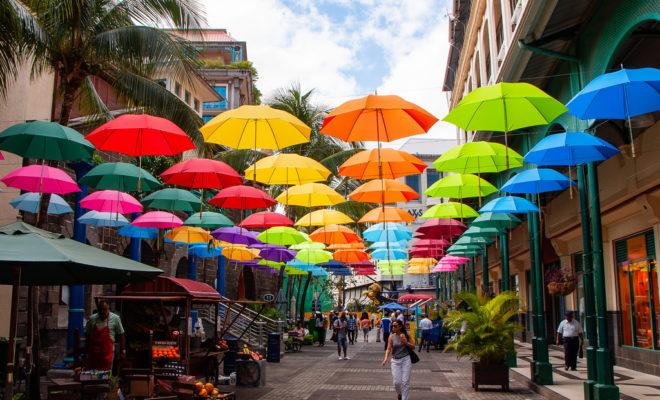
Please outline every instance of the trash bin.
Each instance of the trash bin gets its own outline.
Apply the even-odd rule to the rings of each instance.
[[[266,360],[269,362],[280,362],[281,337],[281,333],[272,332],[268,334],[267,353]]]
[[[239,343],[237,338],[230,335],[226,335],[223,339],[227,342],[228,348],[227,352],[225,354],[223,362],[223,376],[229,376],[229,374],[236,371],[236,364],[238,356],[239,347]]]

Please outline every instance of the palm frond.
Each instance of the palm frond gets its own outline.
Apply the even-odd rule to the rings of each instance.
[[[141,24],[156,26],[173,26],[184,30],[193,29],[199,29],[205,25],[205,20],[202,3],[196,0],[125,0],[116,2],[109,2],[109,6],[106,13],[102,18],[102,22],[126,16],[135,21]]]
[[[104,122],[106,122],[114,118],[112,114],[99,95],[89,75],[84,81],[80,91],[79,102],[81,110],[85,115],[85,123],[92,125],[98,125]]]

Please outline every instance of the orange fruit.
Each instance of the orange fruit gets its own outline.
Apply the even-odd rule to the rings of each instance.
[[[202,389],[199,391],[199,395],[203,397],[207,397],[208,395],[208,393],[206,389]]]
[[[195,386],[198,391],[203,389],[204,388],[204,384],[200,381],[197,381],[195,384]]]
[[[209,383],[206,383],[204,387],[205,387],[205,389],[209,392],[211,392],[214,388],[213,384]]]
[[[219,391],[217,389],[213,389],[211,393],[212,396],[217,396],[219,395]]]

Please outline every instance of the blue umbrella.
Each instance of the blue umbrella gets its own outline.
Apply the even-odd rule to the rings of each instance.
[[[406,251],[399,249],[377,249],[371,253],[371,257],[377,260],[400,260],[407,259],[408,255]]]
[[[38,213],[40,204],[41,194],[33,192],[29,192],[20,195],[10,201],[10,203],[15,209],[32,213]],[[48,207],[47,213],[54,215],[64,214],[73,212],[72,208],[69,205],[62,197],[56,194],[51,194],[51,198]]]
[[[408,247],[408,245],[407,241],[397,241],[389,242],[389,243],[385,241],[379,241],[371,244],[368,248],[370,250],[380,249],[383,248],[404,249]]]
[[[389,303],[387,304],[386,304],[379,306],[380,309],[395,310],[407,310],[407,307],[404,306],[397,303]]]
[[[609,143],[593,135],[583,132],[567,132],[549,135],[537,143],[524,157],[525,162],[532,163],[542,166],[571,166],[593,162],[603,161],[611,157],[621,151]]]
[[[311,272],[313,277],[327,277],[329,276],[328,272],[324,270],[325,269],[318,267],[314,267],[316,268],[312,268]]]
[[[123,227],[116,232],[121,235],[132,238],[149,239],[154,239],[158,237],[158,228],[145,228],[132,225],[129,224]]]
[[[385,242],[406,241],[412,238],[412,233],[408,228],[403,225],[395,223],[379,223],[372,226],[363,232],[363,239],[373,242]]]
[[[81,224],[90,225],[98,227],[118,227],[128,225],[129,221],[122,215],[117,213],[111,212],[107,212],[89,211],[80,217],[79,216],[78,220]]]
[[[481,213],[485,212],[502,213],[520,213],[539,212],[538,207],[531,202],[523,198],[514,196],[503,196],[492,200],[485,204],[479,211]]]
[[[286,263],[286,265],[292,267],[308,272],[312,270],[312,269],[316,267],[316,264],[309,263],[302,261],[298,259],[293,259],[293,260]]]
[[[352,271],[350,268],[346,267],[343,268],[331,269],[330,268],[329,272],[334,275],[337,276],[350,276],[352,275]]]
[[[210,247],[206,244],[196,244],[194,245],[190,245],[188,249],[189,253],[192,253],[195,257],[202,258],[212,258],[217,257],[221,255],[222,247]]]
[[[333,259],[333,260],[318,264],[319,266],[330,269],[343,268],[347,265],[339,261]]]
[[[505,192],[520,194],[535,194],[547,192],[564,190],[574,184],[568,177],[552,169],[544,168],[533,168],[519,173],[510,178],[500,189]]]

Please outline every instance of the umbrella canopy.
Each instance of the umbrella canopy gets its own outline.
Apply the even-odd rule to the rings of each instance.
[[[265,243],[280,245],[292,245],[308,241],[305,235],[293,228],[282,226],[277,226],[269,228],[257,236],[258,239]]]
[[[124,226],[129,224],[129,222],[123,215],[112,212],[89,211],[78,218],[78,221],[82,224],[86,225],[90,225],[98,227],[117,227]]]
[[[414,221],[416,218],[406,211],[400,208],[391,206],[384,206],[382,207],[377,207],[364,214],[358,221],[360,223],[369,223],[392,222],[408,223]]]
[[[405,250],[399,249],[375,249],[371,254],[371,258],[378,260],[402,260],[408,258],[408,254]]]
[[[380,242],[374,242],[370,245],[369,245],[368,249],[371,250],[383,248],[389,248],[404,249],[408,247],[408,245],[407,241],[382,242],[378,241]]]
[[[444,177],[434,183],[426,189],[425,194],[432,197],[439,197],[460,199],[464,198],[479,197],[485,197],[493,193],[497,192],[497,188],[485,180],[476,175],[470,174],[452,174]]]
[[[405,294],[400,296],[397,301],[400,303],[404,304],[409,303],[415,303],[416,301],[423,300],[430,300],[434,298],[432,295],[428,294],[414,294],[410,293],[412,294]]]
[[[255,259],[259,257],[259,250],[249,248],[244,246],[233,244],[234,245],[229,245],[222,248],[221,254],[228,259],[234,261],[250,261]]]
[[[64,171],[56,168],[44,165],[31,165],[19,168],[7,174],[1,180],[6,186],[30,192],[46,193],[65,194],[75,192],[80,192],[80,189],[73,179]]]
[[[507,155],[508,157],[508,168],[517,168],[523,166],[523,159],[521,155],[501,144],[489,142],[467,142],[467,143],[457,146],[443,153],[433,164],[438,171],[462,173],[491,173],[503,171],[507,169]]]
[[[348,158],[338,169],[339,175],[363,180],[384,178],[387,179],[394,179],[410,175],[419,174],[424,171],[427,167],[426,163],[420,159],[406,152],[389,148],[376,148],[362,151]]]
[[[349,224],[354,222],[348,215],[336,210],[322,209],[320,210],[313,211],[305,215],[295,222],[294,226],[324,226],[334,224],[340,225],[343,224]]]
[[[348,101],[333,110],[326,116],[321,129],[321,133],[333,136],[345,141],[375,141],[388,142],[398,139],[427,132],[437,122],[436,118],[424,109],[397,96],[369,95],[368,96]]]
[[[286,262],[290,261],[294,259],[296,255],[296,251],[290,250],[282,246],[272,245],[264,245],[259,248],[259,256],[264,259],[277,262]]]
[[[492,227],[498,229],[511,229],[519,224],[522,221],[513,214],[485,212],[480,214],[477,218],[472,221],[471,226],[478,227]]]
[[[267,208],[276,204],[276,201],[263,191],[251,186],[238,185],[223,189],[216,194],[210,201],[208,202],[221,208],[230,208],[246,210],[246,209]]]
[[[149,280],[162,273],[162,270],[148,266],[106,251],[66,238],[62,235],[41,230],[22,222],[17,222],[0,227],[0,246],[3,250],[0,254],[0,262],[5,268],[0,268],[0,284],[15,284],[13,268],[20,268],[20,285],[47,285],[114,284],[118,282]]]
[[[333,206],[345,202],[344,197],[328,186],[320,183],[311,182],[305,184],[292,186],[281,193],[276,199],[279,203],[290,205],[307,207],[328,206]]]
[[[404,274],[404,268],[406,265],[406,260],[381,260],[377,262],[378,268],[382,274],[389,275],[400,275]]]
[[[290,249],[298,250],[307,249],[325,249],[326,247],[324,243],[316,242],[308,240],[300,243],[294,244],[290,246]]]
[[[415,247],[430,246],[441,247],[445,247],[449,245],[450,244],[447,240],[443,239],[417,239],[413,241],[412,245]]]
[[[407,274],[414,275],[419,275],[430,274],[431,272],[431,266],[419,265],[409,265],[408,269],[406,271]]]
[[[366,182],[351,192],[348,196],[352,200],[360,202],[377,203],[386,203],[405,202],[417,199],[421,196],[404,183],[393,179],[377,179]]]
[[[421,218],[437,218],[441,219],[462,218],[472,218],[476,217],[480,214],[470,206],[457,202],[443,202],[435,205],[428,209],[422,214]]]
[[[334,260],[345,263],[353,263],[366,261],[370,258],[368,253],[363,250],[351,249],[345,249],[341,250],[334,251],[333,258]]]
[[[309,142],[311,128],[294,116],[284,111],[272,108],[265,105],[244,105],[237,108],[223,112],[212,119],[199,129],[205,142],[218,144],[237,149],[266,149],[277,150],[294,145]]]
[[[457,256],[448,255],[443,257],[443,258],[439,260],[439,263],[451,264],[455,264],[458,265],[466,263],[470,261],[470,258]]]
[[[358,242],[362,241],[358,234],[349,228],[341,225],[331,224],[317,229],[309,235],[313,241],[320,242],[327,244],[337,244]]]
[[[408,308],[399,304],[395,303],[390,303],[383,305],[379,306],[379,308],[383,309],[392,310],[407,310]]]
[[[434,249],[426,248],[411,248],[409,252],[408,251],[409,256],[414,257],[419,257],[424,258],[428,257],[435,258],[442,256],[446,253],[442,248],[432,248]]]
[[[245,179],[252,180],[269,185],[299,185],[307,183],[326,181],[331,172],[316,160],[293,153],[281,153],[271,156],[265,157],[259,160],[254,164],[246,168],[245,173]]]
[[[542,166],[570,166],[594,162],[603,161],[619,153],[621,151],[609,143],[595,136],[585,132],[565,132],[548,135],[536,144],[525,156],[524,160],[529,163],[533,163]]]
[[[220,189],[242,184],[243,181],[240,175],[232,168],[224,162],[208,159],[198,158],[182,161],[169,168],[160,175],[164,183],[192,188],[203,188]]]
[[[34,158],[61,161],[75,161],[90,160],[96,148],[83,135],[72,129],[54,122],[40,121],[32,121],[13,125],[0,132],[0,149],[5,150],[25,158]]]
[[[244,228],[256,229],[261,228],[268,228],[278,226],[293,226],[294,222],[284,215],[275,212],[263,211],[249,215],[238,225]]]
[[[260,243],[260,241],[257,237],[257,232],[250,231],[243,228],[237,227],[223,227],[215,230],[210,234],[217,239],[226,242],[234,244],[249,245]]]
[[[218,247],[211,247],[205,244],[196,244],[189,246],[188,251],[193,254],[194,257],[203,258],[212,258],[217,257],[221,255],[222,248]]]
[[[494,85],[480,87],[467,94],[450,112],[443,120],[451,123],[467,131],[490,131],[509,132],[528,127],[548,124],[568,110],[564,105],[540,89],[530,84],[522,82],[513,83],[501,82]]]
[[[333,254],[329,251],[318,249],[302,249],[297,252],[295,258],[304,262],[312,264],[317,264],[327,262],[333,258]]]
[[[367,240],[373,242],[402,241],[409,240],[412,236],[411,231],[403,225],[395,223],[379,223],[370,227],[363,232],[363,237]],[[383,235],[386,231],[394,234],[388,239],[387,235]],[[396,239],[392,239],[392,237],[396,237]]]
[[[80,202],[80,206],[84,208],[102,212],[110,212],[123,214],[141,212],[143,207],[137,199],[128,194],[114,190],[101,190],[92,193],[85,197]]]
[[[155,155],[172,156],[195,148],[194,144],[184,131],[172,122],[164,118],[143,114],[124,114],[102,125],[85,137],[100,150],[119,153],[135,157],[140,156]]]
[[[120,235],[132,238],[147,239],[156,239],[158,236],[158,229],[154,228],[144,228],[138,227],[134,225],[129,224],[124,226],[116,232]]]
[[[501,188],[502,192],[521,194],[535,194],[553,191],[560,191],[566,189],[574,184],[572,180],[566,176],[552,169],[544,168],[533,168],[519,173],[510,178]]]
[[[486,237],[476,236],[462,236],[451,246],[470,245],[487,245],[493,243],[492,239]]]
[[[413,257],[408,261],[408,265],[412,267],[413,266],[418,266],[426,268],[429,268],[433,266],[438,262],[435,258],[429,257]]]
[[[440,219],[436,218],[429,219],[417,228],[416,232],[439,237],[447,237],[449,238],[460,235],[467,227],[461,222],[455,219],[444,218]]]
[[[463,231],[462,237],[482,237],[487,238],[499,235],[503,230],[493,227],[484,227],[470,226],[464,233]]]
[[[16,209],[19,210],[32,213],[38,213],[40,204],[41,196],[39,193],[27,192],[16,197],[10,201],[10,205]],[[48,214],[56,215],[70,213],[74,211],[63,198],[55,194],[51,194],[50,200],[47,211]]]
[[[176,227],[169,231],[165,234],[165,238],[178,243],[207,243],[212,242],[213,238],[207,231],[203,229],[198,227],[184,226],[179,226],[181,227]]]
[[[320,263],[319,266],[330,269],[343,268],[348,268],[345,263],[338,261],[334,260],[332,260],[322,263]]]
[[[133,221],[132,224],[139,227],[151,228],[166,229],[172,228],[183,225],[183,221],[174,214],[162,211],[150,211],[140,216]]]
[[[160,186],[161,182],[147,171],[139,167],[129,163],[117,162],[99,164],[93,168],[79,180],[79,184],[83,184],[88,185],[98,190],[109,189],[125,192],[131,192],[138,191],[138,187],[143,191],[150,191]]]
[[[487,203],[479,210],[480,212],[507,213],[518,213],[539,212],[538,207],[529,201],[523,198],[514,196],[503,196],[492,200]]]
[[[458,265],[452,264],[439,263],[439,264],[434,267],[431,271],[431,273],[456,272],[454,271],[458,270]]]
[[[201,202],[200,198],[194,195],[189,191],[178,188],[166,188],[154,192],[146,196],[142,199],[142,203],[147,207],[155,209],[190,212],[200,209]]]
[[[205,228],[212,228],[229,227],[233,226],[233,222],[227,217],[223,214],[216,212],[212,212],[206,211],[202,213],[195,213],[191,215],[184,221],[184,225]]]

